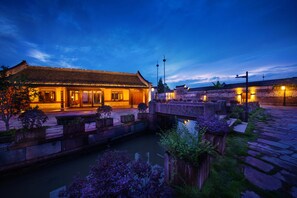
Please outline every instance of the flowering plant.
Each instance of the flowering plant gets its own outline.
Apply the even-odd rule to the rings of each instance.
[[[229,131],[229,127],[226,121],[227,120],[222,119],[220,120],[215,117],[214,116],[205,118],[204,116],[202,117],[198,117],[197,120],[197,126],[198,130],[200,130],[204,129],[209,132],[216,133],[228,133]]]
[[[76,178],[70,186],[68,186],[67,190],[60,192],[60,197],[163,197],[170,193],[169,188],[164,181],[164,173],[162,168],[158,165],[153,166],[148,163],[141,160],[132,160],[130,156],[126,152],[118,151],[108,151],[102,155],[95,165],[91,169],[88,176],[85,178]]]

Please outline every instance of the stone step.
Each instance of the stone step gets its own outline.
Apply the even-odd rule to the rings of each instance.
[[[265,172],[271,172],[269,171],[273,170],[274,167],[272,165],[265,162],[259,159],[252,157],[249,156],[245,158],[245,163],[246,163],[259,169]]]
[[[296,166],[293,164],[289,162],[287,162],[281,159],[273,157],[268,156],[264,156],[260,158],[270,163],[285,169],[289,171],[294,173],[295,175],[297,172],[297,166]]]
[[[275,177],[268,175],[257,170],[249,166],[246,166],[244,169],[244,175],[247,180],[254,185],[262,189],[271,191],[280,189],[282,186],[282,184],[280,180]]]
[[[255,141],[262,143],[272,146],[280,148],[285,149],[289,148],[291,146],[288,145],[273,141],[262,139],[258,139]]]

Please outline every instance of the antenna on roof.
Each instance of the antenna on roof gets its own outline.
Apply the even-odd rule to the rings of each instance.
[[[263,82],[265,77],[264,75],[264,73],[262,77],[263,78]]]

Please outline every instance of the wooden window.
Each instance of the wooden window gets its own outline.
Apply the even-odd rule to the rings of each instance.
[[[111,99],[114,101],[119,101],[123,100],[123,94],[124,93],[120,92],[113,91],[111,94]]]
[[[56,95],[55,91],[40,91],[39,94],[39,102],[46,102],[44,103],[49,102],[55,102],[56,100]]]

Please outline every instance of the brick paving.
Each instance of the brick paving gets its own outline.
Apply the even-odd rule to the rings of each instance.
[[[268,106],[263,108],[265,108],[267,113],[271,115],[271,118],[266,122],[260,122],[256,123],[256,131],[259,135],[258,139],[253,142],[249,142],[249,148],[248,155],[245,159],[245,164],[244,175],[249,182],[263,190],[281,192],[293,197],[297,197],[297,107],[276,107]],[[247,191],[242,197],[247,197],[252,194],[256,197],[255,192]]]

